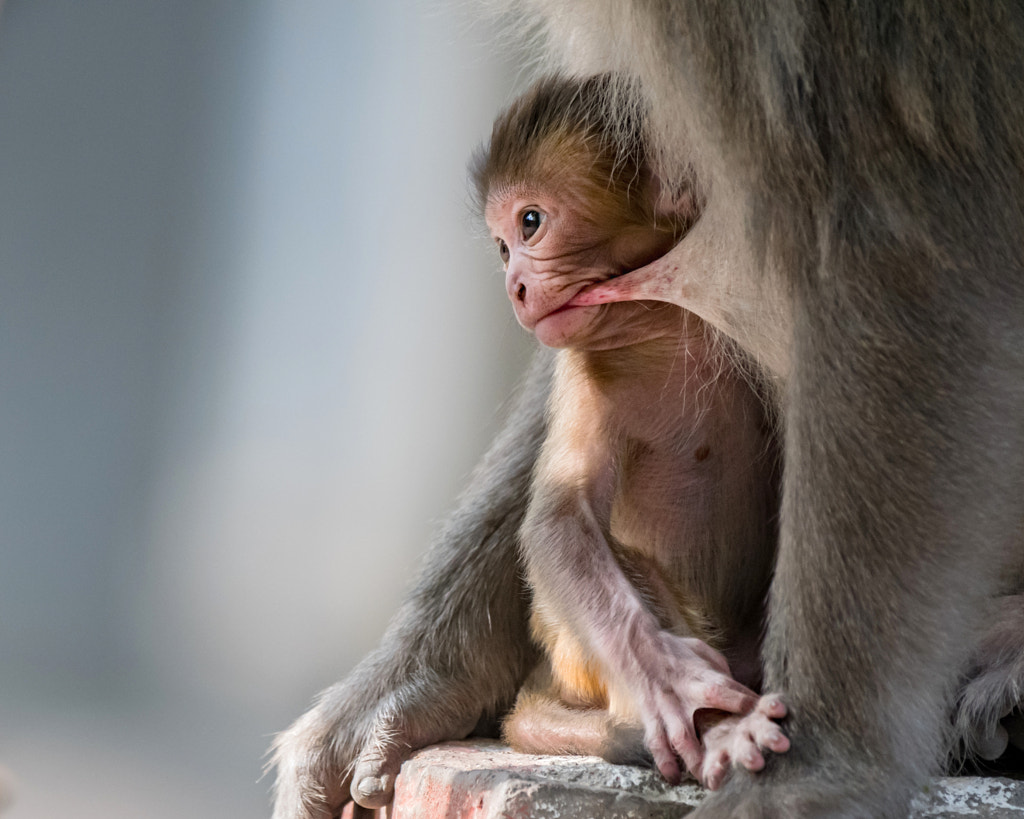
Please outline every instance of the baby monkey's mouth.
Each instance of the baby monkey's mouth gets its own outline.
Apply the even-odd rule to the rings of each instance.
[[[559,305],[551,309],[542,316],[538,318],[536,323],[579,307],[592,306],[601,302],[592,303],[588,301],[579,303],[578,299],[591,288],[598,285],[603,284],[603,280],[582,286],[579,290]]]

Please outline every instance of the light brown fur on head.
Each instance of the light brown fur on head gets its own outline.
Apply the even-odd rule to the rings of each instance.
[[[666,231],[679,238],[697,216],[697,197],[689,190],[689,198],[675,197],[672,202],[664,201],[660,183],[651,170],[646,143],[640,97],[629,83],[608,73],[582,79],[551,74],[538,82],[525,94],[510,105],[496,120],[489,143],[476,152],[469,166],[479,212],[483,213],[489,201],[510,191],[540,186],[563,190],[586,203],[596,225],[635,225]]]

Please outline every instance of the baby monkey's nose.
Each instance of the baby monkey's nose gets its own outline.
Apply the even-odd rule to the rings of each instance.
[[[524,283],[520,283],[516,291],[516,296],[520,302],[525,302],[526,294],[526,287]]]

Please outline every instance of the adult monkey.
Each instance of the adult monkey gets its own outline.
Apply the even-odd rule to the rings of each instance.
[[[947,746],[948,707],[972,647],[981,646],[962,710],[989,721],[1007,707],[1012,678],[1024,676],[1021,525],[1024,490],[1024,98],[1024,11],[1012,2],[839,3],[751,0],[693,3],[652,0],[524,3],[529,21],[541,15],[557,56],[580,71],[625,70],[638,76],[652,104],[652,129],[666,178],[691,163],[709,187],[708,209],[675,253],[694,256],[623,277],[621,288],[679,302],[724,330],[783,377],[786,438],[782,534],[765,651],[767,684],[787,695],[792,750],[756,776],[734,775],[725,789],[702,805],[703,816],[903,816],[915,787],[936,767]],[[516,421],[526,446],[517,450],[514,429],[496,446],[490,485],[479,484],[381,649],[279,740],[278,818],[331,815],[355,778],[354,794],[368,805],[387,801],[399,761],[414,747],[467,731],[476,718],[501,708],[530,660],[506,540],[478,546],[501,525],[514,532],[520,510],[513,491],[523,485],[541,421],[533,403]],[[709,280],[677,280],[674,268],[691,269],[702,258]],[[481,597],[491,604],[491,622],[483,622]],[[995,608],[997,614],[984,637],[979,630]],[[441,635],[417,644],[427,627]]]

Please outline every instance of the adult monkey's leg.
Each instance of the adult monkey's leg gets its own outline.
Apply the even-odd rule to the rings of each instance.
[[[737,772],[723,793],[704,804],[698,816],[904,817],[915,789],[938,768],[947,748],[951,697],[1010,549],[1016,548],[1024,481],[1024,302],[1021,263],[1004,243],[1008,234],[970,237],[968,215],[945,202],[946,230],[934,233],[951,243],[917,247],[884,235],[868,210],[852,205],[829,227],[831,252],[797,284],[794,356],[787,403],[783,524],[765,651],[767,689],[782,692],[789,706],[792,749],[757,777]],[[868,214],[857,228],[851,213]],[[1000,199],[998,190],[975,193]]]
[[[904,4],[862,2],[839,5],[763,5],[761,22],[775,28],[773,36],[758,33],[756,18],[745,19],[767,89],[792,95],[773,109],[773,98],[754,88],[742,106],[720,95],[714,107],[756,135],[760,122],[771,139],[734,143],[733,152],[750,158],[752,196],[778,270],[787,272],[794,305],[793,346],[785,409],[785,469],[780,545],[765,646],[766,686],[787,698],[792,749],[756,778],[738,772],[724,790],[701,807],[698,816],[905,817],[912,793],[940,767],[947,750],[953,694],[1019,537],[1024,481],[1024,166],[1023,16],[1018,5],[992,2],[982,11],[961,3]],[[799,9],[798,27],[783,8]],[[745,20],[735,5],[731,21]]]
[[[527,630],[527,598],[518,564],[517,536],[528,498],[533,464],[545,431],[544,412],[553,356],[542,350],[537,355],[501,433],[472,475],[469,486],[429,552],[417,584],[378,646],[347,678],[321,693],[314,707],[276,738],[273,759],[277,774],[274,819],[321,819],[334,816],[351,795],[370,808],[390,801],[399,767],[413,750],[438,741],[466,737],[481,720],[491,719],[512,703],[520,683],[537,658]]]

